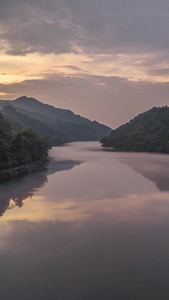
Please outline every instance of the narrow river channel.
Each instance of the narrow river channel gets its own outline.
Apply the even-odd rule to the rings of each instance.
[[[168,278],[169,274],[169,155],[138,153],[122,153],[105,151],[98,142],[77,142],[61,147],[56,147],[51,150],[49,164],[46,170],[0,184],[0,300],[7,300],[49,300],[160,300],[168,300],[169,294]]]

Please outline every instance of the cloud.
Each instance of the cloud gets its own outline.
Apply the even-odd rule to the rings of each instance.
[[[34,97],[45,103],[66,109],[70,109],[76,113],[89,118],[92,120],[96,120],[113,128],[115,128],[131,119],[140,113],[155,106],[169,105],[169,83],[157,83],[142,81],[131,81],[124,78],[109,76],[110,77],[100,76],[94,76],[85,74],[68,76],[60,74],[54,73],[46,76],[42,79],[34,79],[12,84],[0,84],[0,92],[4,100],[5,99],[14,99],[25,94],[29,97]]]
[[[96,54],[125,53],[145,52],[158,51],[162,49],[168,51],[169,41],[168,37],[169,17],[168,19],[169,3],[165,0],[160,1],[148,0],[137,1],[131,0],[121,0],[117,1],[107,0],[104,1],[98,0],[89,1],[75,0],[54,0],[44,1],[8,0],[2,2],[0,15],[1,23],[1,31],[0,36],[6,43],[5,51],[10,54],[15,55],[24,55],[35,52],[46,53],[87,53],[90,55]]]
[[[165,68],[161,69],[149,69],[148,73],[152,76],[167,76],[168,78],[169,72],[169,68]]]
[[[86,73],[87,71],[84,70],[78,67],[71,65],[63,65],[59,66],[52,66],[52,68],[57,69],[61,69],[65,68],[71,70],[71,71],[80,72]]]

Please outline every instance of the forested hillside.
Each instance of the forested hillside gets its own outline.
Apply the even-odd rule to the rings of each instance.
[[[114,147],[114,150],[129,151],[150,152],[169,153],[169,107],[165,106],[160,108],[155,107],[146,112],[139,115],[133,119],[129,122],[121,126],[115,130],[113,130],[109,136],[102,139],[101,142],[104,146]]]
[[[26,128],[15,133],[12,132],[9,124],[3,115],[0,112],[0,169],[1,171],[5,169],[17,167],[27,164],[37,162],[42,162],[46,160],[47,154],[48,146],[44,138],[43,138],[36,132],[31,129]]]
[[[12,130],[16,131],[19,130],[26,128],[30,128],[36,131],[41,135],[45,137],[49,144],[55,146],[61,144],[66,141],[65,140],[65,136],[58,131],[51,128],[46,124],[38,120],[31,118],[25,114],[16,111],[15,107],[9,105],[5,106],[4,106],[1,112],[7,118]]]

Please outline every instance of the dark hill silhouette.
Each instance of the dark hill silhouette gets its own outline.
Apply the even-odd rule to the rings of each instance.
[[[29,98],[24,96],[14,100],[0,100],[0,108],[1,112],[5,106],[13,106],[20,115],[20,118],[17,114],[17,123],[21,123],[20,120],[21,118],[23,123],[27,122],[31,123],[29,127],[35,126],[35,122],[31,119],[41,122],[41,129],[43,122],[43,126],[46,126],[46,131],[49,130],[51,131],[55,141],[57,140],[61,142],[80,141],[96,140],[100,140],[104,136],[110,134],[111,130],[112,129],[95,121],[92,122],[88,119],[75,114],[72,111],[59,108],[46,104],[42,103],[34,98]],[[9,118],[12,118],[11,114]],[[22,120],[25,118],[25,121]],[[21,114],[25,116],[21,116]]]
[[[165,153],[169,153],[169,107],[165,106],[166,107],[155,107],[141,114],[140,114],[129,122],[112,131],[110,135],[102,139],[101,142],[104,146],[112,147],[116,150],[125,151],[151,152]]]
[[[20,130],[24,128],[30,128],[37,131],[38,132],[45,137],[49,144],[54,145],[60,144],[66,140],[66,138],[63,133],[58,130],[54,128],[53,129],[48,125],[42,122],[43,121],[36,120],[30,117],[26,114],[26,110],[24,114],[17,111],[15,107],[10,105],[6,105],[8,106],[4,106],[1,112],[8,120],[11,126],[11,129],[15,131]]]

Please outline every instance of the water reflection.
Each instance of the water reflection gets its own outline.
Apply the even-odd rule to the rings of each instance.
[[[132,169],[141,174],[146,178],[150,180],[155,183],[157,188],[161,191],[169,191],[169,156],[167,155],[154,154],[136,153],[133,156],[131,152],[130,154],[124,154],[124,156],[120,158],[120,161],[129,165]]]
[[[18,180],[17,185],[13,182],[2,189],[9,205],[9,199],[27,199],[21,209],[8,210],[0,220],[1,229],[0,234],[0,288],[2,300],[22,299],[29,300],[57,300],[76,300],[101,300],[105,299],[122,300],[157,300],[161,299],[168,300],[169,290],[168,284],[169,268],[169,245],[168,241],[169,225],[169,193],[158,189],[152,179],[147,176],[141,176],[150,170],[152,178],[153,171],[162,175],[162,170],[167,177],[167,169],[168,155],[165,162],[161,156],[123,153],[108,153],[100,151],[93,151],[96,147],[96,143],[75,143],[69,146],[52,149],[51,156],[57,158],[57,162],[51,161],[51,165],[48,171],[26,177]],[[80,161],[85,161],[81,165]]]
[[[161,167],[161,159],[165,156],[158,156],[134,153],[109,153],[97,151],[96,143],[74,143],[66,147],[61,147],[52,149],[51,154],[51,159],[48,167],[48,171],[33,174],[8,184],[11,188],[1,188],[1,196],[5,199],[1,203],[1,216],[6,209],[21,207],[23,204],[23,200],[28,199],[24,203],[24,208],[9,213],[3,217],[4,221],[23,219],[36,222],[45,220],[70,222],[87,220],[93,218],[100,220],[105,218],[109,219],[113,218],[117,220],[135,220],[140,221],[153,220],[156,222],[162,215],[165,219],[165,213],[168,214],[168,194],[164,193],[159,193],[152,181],[148,180],[136,170],[145,169],[153,174],[154,169],[159,171],[159,164]],[[77,158],[77,161],[69,160]],[[79,168],[73,168],[76,164]],[[153,159],[157,157],[157,162]],[[162,166],[160,172],[162,175]],[[47,185],[43,185],[48,181]],[[86,162],[81,163],[82,160]]]
[[[68,170],[72,169],[75,165],[77,165],[81,164],[81,162],[75,161],[55,161],[55,160],[51,158],[45,170],[31,174],[28,175],[24,177],[15,179],[8,182],[2,183],[0,185],[1,196],[0,203],[0,217],[4,214],[7,209],[11,209],[15,207],[17,207],[21,208],[23,205],[23,201],[29,197],[29,198],[33,197],[34,193],[40,188],[44,186],[47,181],[47,176],[51,175],[57,172]]]
[[[91,219],[82,223],[76,222],[51,222],[31,223],[24,220],[10,223],[10,229],[8,225],[8,234],[5,229],[1,233],[0,263],[1,267],[0,278],[1,299],[5,300],[18,299],[25,299],[30,300],[35,299],[42,300],[51,299],[49,300],[61,299],[72,300],[76,299],[103,300],[101,299],[128,300],[142,299],[149,300],[168,299],[168,294],[169,290],[168,286],[169,264],[168,253],[169,249],[168,236],[168,223],[161,225],[134,222],[118,222],[113,218],[101,222]]]

